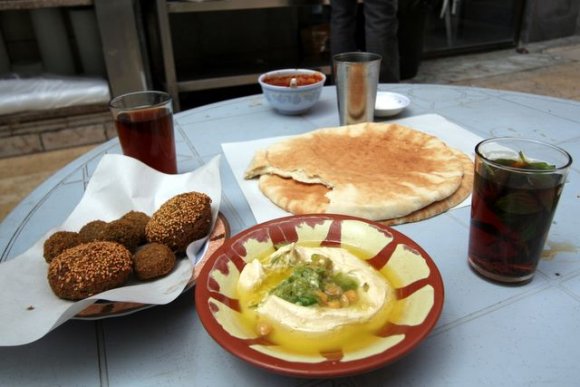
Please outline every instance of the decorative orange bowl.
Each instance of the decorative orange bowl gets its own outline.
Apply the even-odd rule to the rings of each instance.
[[[444,288],[441,276],[433,260],[420,246],[403,234],[389,227],[370,221],[349,216],[324,214],[292,216],[273,220],[250,228],[232,237],[211,256],[201,270],[196,284],[195,303],[201,322],[215,341],[232,354],[254,365],[275,373],[313,378],[322,377],[338,377],[367,372],[386,365],[400,358],[418,346],[434,327],[441,313],[444,299]],[[397,313],[389,312],[377,328],[369,332],[364,345],[353,350],[340,348],[330,351],[291,351],[282,344],[247,327],[247,317],[243,313],[237,286],[243,268],[255,258],[268,255],[278,247],[291,243],[301,246],[336,247],[347,246],[353,251],[359,251],[355,258],[361,259],[386,280],[393,296],[391,300]]]

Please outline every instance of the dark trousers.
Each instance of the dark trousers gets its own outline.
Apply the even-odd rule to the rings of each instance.
[[[332,55],[344,52],[363,50],[381,55],[382,57],[380,77],[380,82],[385,83],[399,82],[400,78],[398,42],[397,38],[398,22],[397,16],[398,0],[365,0],[363,6],[365,24],[364,29],[365,47],[358,47],[356,35],[357,27],[357,0],[331,0],[331,32],[330,39]]]

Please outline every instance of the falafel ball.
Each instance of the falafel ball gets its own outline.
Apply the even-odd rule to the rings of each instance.
[[[123,246],[117,243],[97,241],[79,245],[65,251],[53,259],[49,265],[48,274],[49,285],[58,297],[70,300],[79,300],[123,285],[129,278],[132,272],[132,257],[130,252]]]
[[[82,243],[82,240],[77,232],[63,231],[57,231],[50,236],[43,244],[43,254],[45,259],[47,263],[50,263],[53,259],[64,251],[68,249],[76,246]]]
[[[145,230],[146,226],[150,219],[148,215],[143,212],[137,211],[130,211],[121,217],[122,220],[126,220],[132,223],[135,228],[135,231],[139,234],[140,240],[140,244],[146,243],[146,237]]]
[[[211,199],[207,194],[196,192],[190,192],[177,195],[165,202],[161,206],[152,216],[146,227],[146,234],[148,242],[156,242],[167,245],[171,249],[176,252],[184,252],[188,244],[207,235],[210,231],[212,219],[211,208]]]
[[[100,220],[95,220],[86,224],[79,230],[79,234],[82,241],[84,243],[95,241],[103,240],[104,231],[107,225],[107,222]]]
[[[165,245],[158,243],[150,243],[143,246],[134,254],[133,258],[134,272],[137,278],[141,280],[150,280],[164,276],[174,269],[176,262],[176,257],[173,251]]]
[[[132,223],[124,219],[118,219],[107,224],[102,235],[102,240],[107,241],[116,242],[126,247],[129,251],[134,252],[141,242],[141,236],[137,227]]]

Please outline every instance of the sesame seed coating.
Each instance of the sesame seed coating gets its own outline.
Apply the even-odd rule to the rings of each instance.
[[[183,252],[189,243],[205,236],[209,233],[211,226],[211,198],[204,193],[194,192],[190,192],[177,195],[165,202],[152,216],[146,227],[146,234],[148,242],[157,242],[166,245],[176,252]]]
[[[54,293],[60,298],[72,300],[79,300],[122,285],[128,280],[132,272],[132,260],[131,253],[122,245],[112,242],[90,242],[68,249],[51,261],[48,271],[48,281]]]
[[[78,233],[74,232],[66,231],[57,231],[50,236],[43,244],[43,253],[45,260],[49,263],[57,256],[66,250],[82,243],[81,239]]]

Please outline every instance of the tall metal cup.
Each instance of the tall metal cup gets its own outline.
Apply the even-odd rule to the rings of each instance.
[[[340,125],[354,124],[364,122],[372,122],[373,118],[380,69],[380,65],[382,58],[380,55],[366,52],[350,52],[338,54],[333,57],[333,69],[337,94],[339,117]]]

